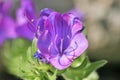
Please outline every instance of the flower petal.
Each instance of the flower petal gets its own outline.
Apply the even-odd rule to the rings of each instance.
[[[26,18],[29,23],[28,25],[30,26],[28,26],[32,32],[36,33],[37,31],[36,27],[37,21],[36,11],[33,3],[32,0],[22,0],[21,3],[23,9],[24,7],[24,14],[23,14]]]
[[[24,8],[19,8],[16,13],[17,23],[19,25],[23,25],[27,23],[27,20],[24,14]]]
[[[4,16],[3,23],[4,32],[5,32],[7,38],[16,38],[17,37],[15,29],[16,27],[14,20],[10,17],[8,16]]]
[[[40,27],[40,31],[43,31],[44,29],[44,23],[45,21],[52,12],[55,12],[53,10],[48,8],[45,8],[41,10],[40,13],[40,18],[37,23],[37,26]]]
[[[64,45],[62,47],[62,49],[66,49],[67,48],[69,44],[69,40],[68,37],[71,37],[71,32],[70,28],[67,23],[63,18],[61,14],[56,12],[53,12],[53,14],[52,12],[46,21],[45,24],[45,29],[49,30],[51,34],[51,36],[54,42],[55,37],[56,38],[56,41],[55,41],[57,48],[58,46],[59,52],[60,50],[60,45]],[[57,36],[57,39],[56,37]]]
[[[47,31],[49,30],[47,30],[43,32],[38,39],[37,45],[42,54],[49,54],[48,47],[50,46],[51,42],[51,36],[49,32]]]
[[[67,50],[66,48],[66,52],[65,50],[67,56],[69,57],[72,56],[74,57],[70,57],[74,59],[80,56],[88,47],[88,42],[84,34],[83,33],[79,33],[75,35],[71,42],[70,46],[69,46]],[[72,50],[69,49],[73,48],[72,49]]]
[[[45,8],[41,10],[40,13],[40,17],[46,16],[47,18],[53,11],[54,13],[54,10],[47,8]]]
[[[67,36],[68,35],[72,36],[70,34],[71,31],[70,28],[67,23],[63,18],[61,14],[56,12],[53,13],[52,12],[46,21],[46,23],[45,28],[48,29],[51,33],[55,33],[52,35],[58,34],[59,37],[63,38]]]
[[[16,28],[16,31],[19,37],[21,37],[31,40],[33,40],[34,36],[33,31],[32,33],[30,29],[29,31],[29,27],[28,29],[27,24],[25,24]]]
[[[22,7],[25,9],[25,13],[28,19],[31,21],[34,19],[36,19],[36,11],[33,3],[32,0],[22,0],[21,3]]]
[[[64,21],[65,20],[66,20],[72,31],[72,36],[79,31],[83,29],[83,27],[82,23],[79,19],[79,18],[74,15],[70,13],[67,13],[63,14]]]
[[[37,27],[38,27],[40,32],[43,32],[44,30],[44,25],[45,19],[44,18],[40,18],[37,22]]]
[[[0,0],[0,13],[1,11],[5,14],[8,14],[10,10],[10,9],[12,6],[12,0],[5,0],[7,1],[3,0]]]
[[[27,20],[27,19],[24,14],[25,13],[25,9],[22,7],[18,9],[16,13],[17,21],[17,25],[20,26],[24,26],[26,24],[27,24],[26,27],[28,27],[28,30],[29,28],[32,32],[36,32],[35,23],[33,24],[31,21]]]
[[[56,57],[50,58],[50,63],[56,68],[60,70],[62,70],[68,67],[72,64],[72,61],[68,59],[66,55],[62,55],[62,56],[57,55]]]

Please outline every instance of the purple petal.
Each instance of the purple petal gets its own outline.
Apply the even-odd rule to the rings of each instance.
[[[28,29],[27,24],[23,24],[25,25],[19,26],[16,28],[16,31],[19,37],[21,37],[31,40],[33,40],[34,36],[33,31],[32,33],[30,29],[29,31],[29,27]]]
[[[16,38],[17,36],[15,30],[16,26],[15,23],[12,18],[8,17],[4,17],[3,21],[3,25],[5,33],[7,38]]]
[[[27,20],[24,14],[24,8],[19,8],[16,13],[17,23],[19,25],[23,25],[27,23]]]
[[[37,26],[41,27],[40,28],[41,33],[44,29],[44,23],[45,21],[52,12],[55,12],[53,10],[48,8],[45,8],[41,10],[40,13],[40,17],[42,17],[38,20],[37,25]]]
[[[72,14],[65,13],[67,14],[63,14],[64,21],[65,20],[66,20],[68,24],[71,28],[72,32],[72,36],[79,31],[83,29],[82,22],[77,18],[79,17],[77,17]]]
[[[3,7],[4,12],[7,13],[9,12],[11,7],[12,7],[12,0],[6,0],[6,1]]]
[[[23,16],[24,14],[26,18],[29,23],[29,26],[28,26],[32,32],[33,31],[35,34],[37,30],[36,31],[36,26],[37,22],[36,19],[37,21],[36,11],[33,3],[32,0],[22,0],[21,5],[22,3],[22,8],[24,8],[24,12]]]
[[[79,33],[77,34],[76,34],[72,40],[70,45],[65,51],[67,56],[73,58],[74,59],[80,56],[88,47],[88,42],[84,34],[83,33]],[[72,49],[71,50],[71,48],[72,48]],[[74,57],[71,57],[72,56]]]
[[[12,0],[8,0],[4,1],[5,0],[0,0],[0,12],[3,12],[4,14],[8,14],[10,10],[10,9],[12,6]]]
[[[55,37],[58,36],[56,40],[56,44],[60,51],[61,40],[63,39],[63,44],[62,42],[63,46],[63,49],[66,49],[69,44],[69,38],[68,40],[67,36],[71,37],[71,32],[70,28],[67,23],[63,18],[62,15],[56,12],[53,13],[52,12],[46,21],[45,28],[50,31],[52,39],[54,40]]]
[[[45,19],[44,18],[40,18],[37,23],[37,25],[39,28],[40,32],[44,31],[44,25]]]
[[[82,22],[77,19],[76,18],[74,25],[72,27],[72,35],[76,34],[78,31],[82,31],[84,27],[83,28]]]
[[[48,47],[50,46],[51,42],[51,36],[49,32],[47,31],[49,30],[47,30],[43,32],[40,36],[38,40],[37,45],[42,54],[49,54]]]
[[[15,29],[16,26],[14,21],[10,16],[9,18],[8,13],[11,7],[12,2],[10,1],[12,0],[8,0],[6,1],[0,0],[0,46],[6,39],[11,38],[12,38],[12,39],[17,37]]]
[[[38,51],[34,54],[34,58],[36,58],[41,59],[42,57],[41,53]]]
[[[15,28],[16,27],[14,22],[12,18],[7,16],[3,16],[0,20],[0,47],[6,39],[11,38],[13,39],[17,37],[16,33]]]
[[[54,57],[50,58],[50,63],[56,68],[60,70],[62,70],[68,67],[72,64],[73,60],[74,59],[78,57],[86,50],[88,46],[88,42],[85,37],[82,33],[78,34],[73,38],[73,39],[69,47],[67,47],[69,48],[65,50],[66,54],[61,55],[63,56],[58,55]],[[72,49],[76,49],[71,51],[70,49],[71,49],[72,46]],[[75,44],[76,42],[77,44],[78,45]]]
[[[32,0],[21,0],[21,6],[17,11],[16,16],[17,14],[17,26],[18,26],[16,30],[19,36],[25,38],[32,40],[33,40],[34,36],[34,32],[35,34],[37,32],[36,25],[36,19],[37,21],[36,16],[35,10]]]
[[[68,59],[66,55],[62,55],[62,56],[57,55],[56,57],[52,58],[50,58],[50,63],[56,68],[60,70],[62,70],[68,67],[72,64],[72,61]]]
[[[48,17],[53,11],[54,13],[54,10],[47,8],[45,8],[40,11],[40,15],[41,17],[45,16]]]
[[[33,3],[32,0],[22,0],[21,4],[22,6],[25,10],[25,14],[28,19],[28,20],[33,21],[31,20],[36,19],[36,11]]]
[[[31,26],[30,23],[29,23],[24,15],[24,8],[21,8],[17,10],[17,17],[16,15],[17,19],[17,25],[18,27],[16,29],[18,36],[21,37],[26,38],[30,40],[33,40],[34,36],[34,32],[33,34],[32,32],[29,28],[29,24],[31,29],[32,24]],[[33,27],[32,31],[34,29]]]

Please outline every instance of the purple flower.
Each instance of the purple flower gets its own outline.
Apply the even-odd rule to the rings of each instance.
[[[4,14],[8,14],[12,6],[12,0],[0,0],[0,12],[3,12]]]
[[[11,0],[9,0],[5,2],[2,0],[0,0],[0,47],[6,39],[11,38],[16,38],[17,36],[15,30],[15,23],[13,19],[9,16],[9,10],[11,6],[11,2],[12,4]]]
[[[30,22],[29,19],[29,18],[36,19],[36,15],[34,5],[32,1],[33,0],[21,0],[21,7],[18,9],[16,15],[17,13],[17,26],[18,26],[16,30],[17,30],[17,33],[19,37],[28,38],[26,39],[33,40],[34,36],[34,35],[29,28],[29,26],[32,26],[31,23],[28,22]],[[26,17],[28,17],[28,20],[25,16],[27,12],[28,13],[30,14]]]
[[[64,69],[68,67],[72,64],[73,60],[80,56],[87,48],[88,47],[88,43],[87,39],[86,39],[84,34],[82,33],[83,27],[82,23],[79,18],[70,13],[65,13],[63,14],[59,13],[47,8],[41,10],[39,22],[38,20],[37,25],[40,27],[38,28],[37,29],[37,35],[38,33],[41,35],[38,35],[38,40],[37,45],[39,50],[39,54],[35,54],[35,59],[36,57],[42,60],[44,59],[44,61],[49,63],[55,67],[56,68],[60,70]]]

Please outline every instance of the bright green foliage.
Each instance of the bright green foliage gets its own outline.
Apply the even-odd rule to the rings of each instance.
[[[30,47],[31,42],[26,40],[20,39],[16,39],[18,40],[10,41],[6,42],[4,46],[3,54],[2,58],[3,56],[3,59],[4,63],[7,68],[9,72],[15,75],[19,75],[17,76],[21,75],[20,72],[20,67],[25,67],[26,65],[25,66],[26,58],[26,51],[28,48],[29,45]],[[24,63],[21,62],[24,61]]]

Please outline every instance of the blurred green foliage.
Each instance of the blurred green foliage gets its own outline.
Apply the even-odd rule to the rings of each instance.
[[[98,76],[96,72],[97,69],[103,66],[108,62],[104,60],[93,62],[91,63],[86,55],[86,53],[82,54],[79,58],[76,59],[70,67],[64,70],[58,70],[54,68],[54,67],[49,64],[44,63],[38,60],[39,59],[34,59],[34,55],[35,53],[38,49],[36,43],[37,43],[37,39],[34,39],[32,43],[29,41],[22,39],[17,39],[13,41],[9,41],[5,43],[3,51],[3,60],[5,65],[8,70],[8,72],[21,78],[24,80],[56,80],[56,79],[58,75],[62,75],[66,80],[98,80],[99,77]]]

